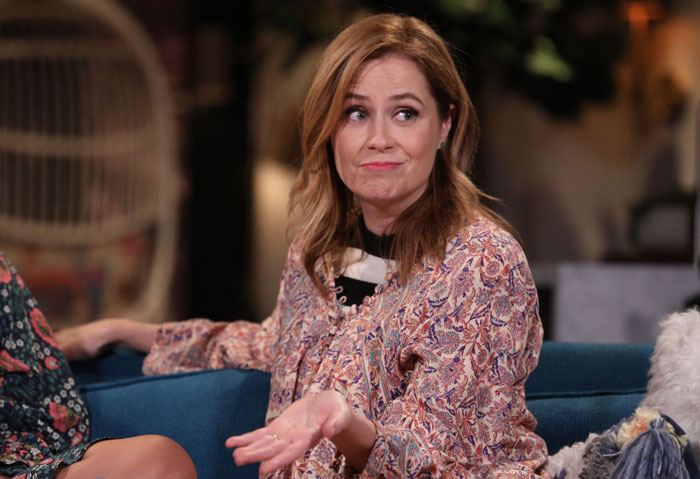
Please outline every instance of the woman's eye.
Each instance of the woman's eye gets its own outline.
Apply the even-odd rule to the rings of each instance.
[[[350,108],[346,110],[346,117],[351,121],[360,121],[364,120],[367,116],[367,114],[363,109],[357,108]]]
[[[401,109],[397,114],[399,120],[402,121],[410,121],[415,120],[415,119],[418,115],[418,111],[414,109]]]

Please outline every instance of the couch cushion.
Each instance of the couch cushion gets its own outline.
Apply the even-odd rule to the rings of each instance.
[[[616,394],[586,394],[544,398],[527,400],[528,409],[534,414],[538,423],[536,431],[547,443],[549,454],[554,454],[563,447],[586,439],[590,433],[598,433],[606,430],[634,412],[644,397],[644,393],[618,393]]]
[[[238,479],[257,478],[257,464],[237,468],[231,456],[231,451],[224,447],[225,439],[231,435],[247,432],[264,425],[264,418],[269,395],[269,375],[262,372],[231,369],[138,378],[89,385],[81,388],[90,412],[92,428],[91,437],[126,437],[145,434],[159,434],[172,438],[184,447],[193,459],[200,479],[234,477]]]

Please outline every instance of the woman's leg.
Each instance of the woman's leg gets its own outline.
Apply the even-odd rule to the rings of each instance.
[[[126,439],[99,441],[88,447],[82,455],[81,444],[89,436],[86,406],[80,395],[65,358],[59,349],[51,330],[28,289],[7,258],[0,251],[0,406],[0,451],[5,462],[0,479],[6,479],[23,465],[28,466],[48,460],[42,467],[45,474],[62,460],[75,463],[59,467],[56,477],[60,479],[128,478],[145,479],[157,478],[192,479],[197,477],[194,465],[185,450],[175,442],[162,436],[142,436]]]
[[[130,438],[100,441],[89,447],[80,461],[59,469],[55,479],[83,479],[88,478],[113,479],[159,479],[163,478],[174,479],[195,479],[197,475],[194,465],[188,454],[179,444],[164,436],[147,435]]]

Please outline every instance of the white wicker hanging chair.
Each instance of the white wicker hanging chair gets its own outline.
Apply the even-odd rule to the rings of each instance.
[[[4,241],[73,249],[91,247],[146,232],[153,237],[152,257],[148,263],[150,269],[140,294],[125,314],[144,320],[159,320],[167,301],[174,264],[177,217],[175,190],[177,169],[173,133],[173,113],[165,75],[154,46],[130,15],[109,0],[0,0],[0,250]]]

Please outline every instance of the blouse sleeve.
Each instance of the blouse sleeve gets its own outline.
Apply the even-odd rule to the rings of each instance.
[[[518,479],[548,477],[542,469],[547,457],[546,444],[534,432],[536,421],[525,406],[524,383],[537,364],[542,338],[536,290],[520,247],[511,237],[493,237],[482,245],[480,254],[462,256],[466,262],[449,267],[447,259],[439,269],[450,271],[437,278],[422,308],[420,325],[410,337],[400,354],[401,365],[411,372],[406,392],[389,403],[382,416],[376,419],[377,438],[361,478],[459,478]]]
[[[275,359],[280,325],[279,312],[287,297],[286,282],[292,268],[292,254],[291,249],[282,276],[276,307],[272,314],[261,323],[256,323],[245,321],[217,322],[206,319],[192,319],[187,321],[166,323],[159,329],[150,351],[144,361],[143,374],[152,375],[210,369],[234,368],[253,369],[269,372]]]

